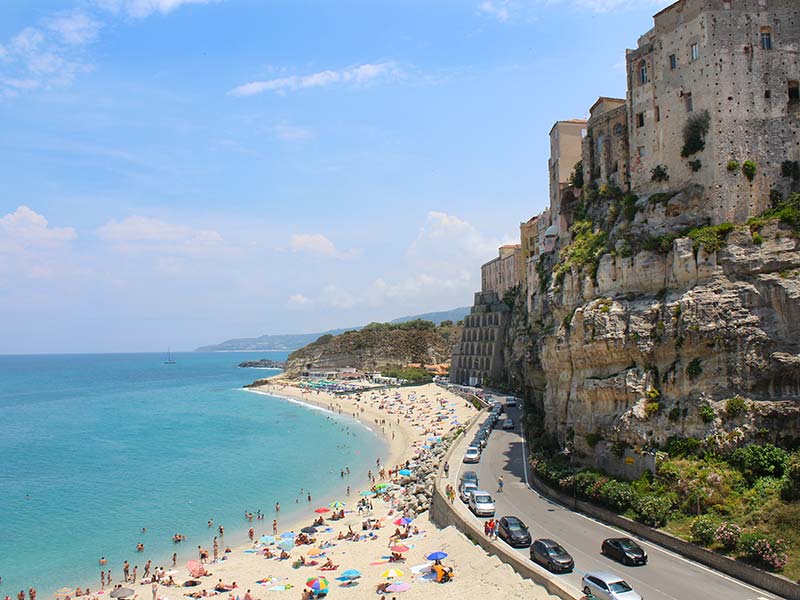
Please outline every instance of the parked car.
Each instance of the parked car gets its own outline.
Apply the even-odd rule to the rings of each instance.
[[[633,540],[624,536],[623,538],[610,538],[603,541],[601,548],[601,553],[626,565],[643,565],[647,564],[648,557],[644,549]]]
[[[513,419],[509,418],[508,418],[503,421],[502,425],[502,429],[505,430],[513,430],[514,428],[514,423]]]
[[[512,397],[507,399],[505,403],[506,407],[516,407],[517,405],[517,399]]]
[[[499,519],[498,536],[513,547],[528,547],[531,543],[531,537],[527,525],[515,516],[505,516]]]
[[[461,483],[471,482],[478,486],[478,474],[474,471],[465,471],[461,476]]]
[[[464,503],[468,503],[470,495],[475,491],[479,490],[478,485],[470,482],[463,482],[459,488],[459,496]]]
[[[471,493],[468,500],[468,505],[471,511],[477,516],[494,516],[495,512],[495,504],[493,499],[488,492],[481,490],[476,490]]]
[[[480,450],[484,449],[487,443],[487,438],[477,436],[473,439],[472,444],[472,446],[479,448]]]
[[[474,446],[469,446],[466,451],[463,460],[464,463],[478,463],[480,460],[480,449]]]
[[[559,544],[553,540],[545,538],[535,540],[530,548],[530,556],[533,561],[543,566],[552,572],[570,572],[574,567],[574,561],[570,554]]]
[[[641,595],[634,591],[630,585],[620,577],[608,572],[591,572],[584,575],[582,579],[582,588],[585,595],[591,598],[597,598],[601,600],[642,600]]]

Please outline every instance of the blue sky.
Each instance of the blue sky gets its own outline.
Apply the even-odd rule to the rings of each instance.
[[[232,337],[316,331],[469,304],[480,283],[479,265],[518,235],[518,223],[543,210],[547,197],[547,135],[555,120],[583,117],[599,95],[625,96],[624,54],[652,24],[652,14],[670,3],[664,0],[336,0],[3,0],[0,13],[0,353],[137,351],[190,348]]]

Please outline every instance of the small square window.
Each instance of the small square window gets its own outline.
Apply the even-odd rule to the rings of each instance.
[[[695,61],[699,59],[699,44],[695,43],[691,45],[691,61]]]
[[[793,80],[788,81],[788,95],[790,101],[796,101],[800,100],[800,82]]]
[[[656,106],[654,110],[655,116],[655,120],[656,122],[660,122],[661,118],[660,111],[660,107]]]
[[[642,112],[643,113],[638,113],[636,116],[636,122],[637,128],[640,128],[644,126],[644,113]]]
[[[767,89],[764,94],[765,99],[770,99],[771,97],[771,90]]]
[[[677,68],[677,57],[674,53],[669,56],[669,65],[671,70],[673,70]]]
[[[641,158],[645,157],[646,154],[644,146],[641,146],[637,147],[637,153],[639,158]]]
[[[693,101],[692,94],[688,93],[684,95],[685,104],[687,112],[693,112]]]

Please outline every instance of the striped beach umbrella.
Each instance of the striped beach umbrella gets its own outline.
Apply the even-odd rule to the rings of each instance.
[[[412,519],[405,517],[401,517],[392,522],[396,525],[401,526],[403,526],[408,525],[412,523]]]
[[[306,586],[312,590],[318,592],[323,591],[327,591],[329,584],[327,579],[323,577],[315,577],[309,578],[306,582]]]
[[[345,503],[344,503],[340,501],[336,501],[328,505],[331,509],[339,510],[345,507]]]
[[[400,577],[404,576],[404,572],[396,568],[392,568],[385,571],[381,574],[381,577],[389,579]]]

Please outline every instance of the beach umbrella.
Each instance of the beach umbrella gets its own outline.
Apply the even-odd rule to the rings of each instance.
[[[296,537],[296,535],[294,532],[290,531],[291,532],[286,532],[282,533],[279,537],[284,539],[288,539]]]
[[[412,519],[405,517],[401,517],[392,522],[396,525],[401,526],[403,526],[408,525],[412,523]]]
[[[127,598],[134,595],[134,590],[129,588],[118,588],[113,590],[110,595],[113,598]]]
[[[272,536],[267,535],[263,535],[259,540],[260,543],[267,544],[267,545],[275,543],[275,538]]]
[[[361,572],[356,569],[349,569],[343,572],[342,572],[340,577],[345,579],[350,580],[356,579],[361,577]]]
[[[301,533],[312,534],[317,533],[317,528],[312,526],[308,526],[301,529]]]
[[[389,585],[386,589],[386,591],[392,593],[401,593],[407,591],[411,588],[410,584],[402,582],[396,582]]]
[[[378,484],[375,486],[376,490],[380,491],[388,488],[390,484],[386,483],[380,483],[382,484]]]
[[[407,469],[402,469],[398,471],[399,474],[403,476],[410,476],[412,473],[412,471]]]
[[[442,560],[448,556],[448,554],[442,551],[436,551],[426,556],[427,561],[428,560],[432,560],[436,561],[438,560]]]
[[[322,508],[318,508],[313,512],[320,514],[330,512],[330,509],[325,507],[320,507]]]
[[[327,579],[323,577],[315,577],[309,578],[306,582],[306,586],[312,590],[317,591],[315,592],[326,591],[328,588],[329,584]]]
[[[374,492],[370,490],[365,490],[360,492],[360,496],[362,496],[366,497],[375,495],[375,492]]]
[[[336,501],[328,505],[331,509],[339,510],[345,507],[345,503],[344,503],[340,501]]]
[[[404,545],[397,545],[390,548],[391,551],[397,553],[403,553],[407,552],[411,549],[410,548]]]
[[[56,598],[57,597],[64,597],[72,595],[75,590],[72,588],[68,588],[64,587],[60,589],[55,593]]]
[[[381,575],[381,577],[389,579],[399,577],[401,577],[405,574],[401,570],[393,568],[384,571]]]
[[[191,560],[187,562],[186,567],[192,576],[199,577],[205,574],[206,572],[205,566],[197,560]]]
[[[311,548],[306,554],[310,557],[316,557],[324,554],[325,552],[322,550],[318,548]]]
[[[288,551],[294,548],[295,546],[294,541],[290,540],[286,539],[288,540],[284,540],[278,544],[278,547],[283,550]]]

